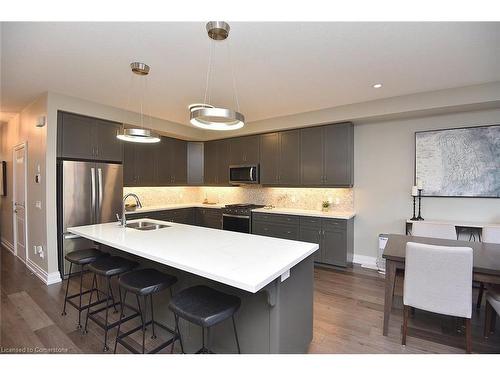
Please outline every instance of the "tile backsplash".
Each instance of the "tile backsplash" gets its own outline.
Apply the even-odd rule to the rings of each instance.
[[[321,209],[322,201],[327,200],[331,202],[331,209],[337,211],[352,211],[354,206],[353,189],[343,188],[276,188],[257,186],[246,186],[242,187],[139,187],[124,187],[124,193],[134,192],[139,196],[144,206],[148,206],[177,203],[187,203],[202,202],[205,198],[212,202],[228,204],[233,203],[250,203],[272,205],[282,208],[292,208],[317,210]]]

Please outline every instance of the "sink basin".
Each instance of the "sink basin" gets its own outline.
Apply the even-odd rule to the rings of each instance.
[[[161,229],[163,228],[170,227],[169,225],[154,223],[155,222],[141,221],[137,221],[139,222],[135,222],[126,224],[126,227],[134,229],[146,231],[153,230]]]

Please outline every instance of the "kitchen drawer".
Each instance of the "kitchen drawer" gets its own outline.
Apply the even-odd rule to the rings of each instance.
[[[347,226],[347,220],[339,219],[323,219],[322,223],[323,227],[323,230],[327,231],[332,230],[345,230]]]
[[[293,225],[284,225],[280,224],[270,223],[260,221],[254,221],[252,228],[252,233],[255,234],[273,237],[294,240],[298,240],[299,236],[299,230],[297,226]]]
[[[288,215],[276,214],[264,213],[256,212],[251,214],[254,221],[267,222],[280,224],[299,225],[299,216]]]
[[[320,230],[321,228],[322,219],[318,217],[301,216],[300,219],[300,226],[303,227],[308,227],[308,228]]]

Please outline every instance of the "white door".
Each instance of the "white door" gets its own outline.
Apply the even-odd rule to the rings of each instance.
[[[13,219],[14,225],[14,247],[15,253],[21,260],[26,261],[26,207],[25,203],[26,199],[26,144],[22,144],[14,147],[13,156],[13,201],[14,215]]]

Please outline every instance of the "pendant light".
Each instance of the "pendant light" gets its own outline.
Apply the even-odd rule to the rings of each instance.
[[[244,115],[239,112],[239,105],[236,88],[234,73],[231,66],[232,73],[233,89],[237,110],[230,109],[226,108],[216,107],[207,103],[207,94],[209,90],[212,56],[212,47],[211,45],[208,64],[205,96],[203,104],[193,104],[189,106],[190,114],[190,123],[195,126],[203,129],[212,130],[223,131],[239,129],[243,127],[245,123]],[[229,24],[223,21],[211,21],[206,24],[206,29],[210,39],[216,41],[223,41],[228,38],[230,29]]]
[[[143,100],[147,85],[147,75],[149,74],[150,68],[147,64],[139,62],[132,62],[130,65],[132,72],[140,77],[144,84],[144,89],[140,101],[140,128],[136,127],[125,128],[125,123],[123,126],[117,133],[117,138],[123,141],[141,143],[157,143],[161,140],[159,135],[149,129],[143,128],[143,117],[144,119],[143,108],[144,105]],[[151,124],[151,116],[149,116],[150,122]]]

